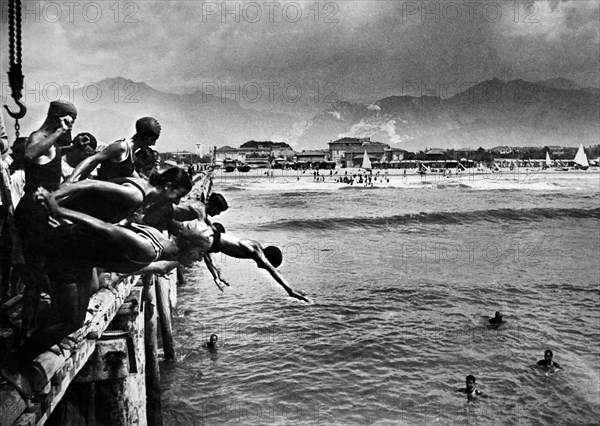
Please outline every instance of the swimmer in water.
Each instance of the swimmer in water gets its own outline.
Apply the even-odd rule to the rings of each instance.
[[[457,391],[467,394],[469,402],[472,398],[473,400],[475,396],[480,396],[485,397],[487,396],[483,394],[483,392],[476,388],[475,385],[476,381],[476,377],[473,375],[468,375],[466,378],[466,386],[467,387],[458,389]]]
[[[539,366],[544,367],[547,369],[562,369],[559,364],[553,361],[553,352],[549,349],[547,349],[544,353],[544,359],[537,362],[538,367]]]
[[[216,349],[216,345],[218,340],[218,336],[216,334],[212,334],[210,337],[210,340],[205,343],[207,349]]]
[[[498,327],[506,322],[503,320],[503,316],[501,312],[500,311],[496,311],[495,314],[495,316],[489,319],[489,323],[493,326]]]

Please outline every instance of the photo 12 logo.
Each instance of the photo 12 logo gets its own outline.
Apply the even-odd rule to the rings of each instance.
[[[401,6],[401,17],[402,23],[410,22],[421,23],[471,23],[479,21],[491,23],[496,23],[504,18],[516,23],[535,24],[539,22],[539,5],[533,1],[526,2],[510,1],[402,1]]]
[[[221,102],[225,102],[228,100],[234,100],[237,102],[256,103],[260,101],[271,103],[297,103],[302,101],[306,102],[323,103],[333,103],[337,101],[336,95],[337,91],[337,86],[333,83],[309,82],[308,83],[271,81],[256,82],[253,81],[244,83],[203,82],[201,87],[202,95],[202,102],[206,102],[211,98],[219,97]]]
[[[104,20],[119,23],[135,24],[141,22],[139,15],[140,7],[138,2],[126,1],[127,2],[105,1],[94,2],[66,1],[58,2],[52,1],[48,2],[44,1],[24,1],[22,8],[23,23],[31,22],[40,23],[40,22],[53,23],[68,23],[83,22],[94,24]]]
[[[303,22],[334,24],[339,22],[338,18],[339,6],[337,2],[288,2],[269,1],[265,2],[202,2],[201,19],[203,23],[215,22],[228,23],[232,22],[254,24],[261,22],[273,23],[280,22],[295,24]]]
[[[87,103],[95,104],[100,102],[121,103],[140,103],[140,98],[139,87],[137,83],[116,81],[108,86],[103,86],[95,82],[37,82],[26,84],[22,91],[23,103],[28,104],[38,104],[42,103],[46,104],[59,99],[67,100],[76,104]],[[8,81],[2,84],[1,99],[2,103],[6,104],[11,92]]]

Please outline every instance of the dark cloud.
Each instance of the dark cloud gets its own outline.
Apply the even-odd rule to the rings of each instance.
[[[24,63],[29,81],[96,81],[108,76],[119,75],[166,90],[194,91],[204,82],[269,82],[335,83],[340,97],[351,99],[376,98],[400,92],[406,82],[421,82],[430,86],[438,82],[473,82],[494,77],[536,79],[560,76],[571,78],[584,85],[600,85],[598,68],[600,36],[599,3],[594,1],[555,1],[536,2],[390,1],[314,2],[280,2],[271,10],[262,2],[102,2],[102,19],[93,22],[76,9],[73,21],[47,22],[42,13],[44,6],[53,2],[40,2],[40,21],[30,14],[24,24]],[[2,23],[2,82],[6,79],[6,26]],[[222,14],[223,3],[232,14]],[[261,7],[259,20],[255,4]]]

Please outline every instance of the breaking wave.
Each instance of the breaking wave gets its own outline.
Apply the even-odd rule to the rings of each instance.
[[[511,222],[533,222],[551,219],[568,219],[572,218],[583,219],[600,219],[600,208],[584,209],[552,208],[510,209],[498,209],[458,212],[413,213],[380,217],[355,217],[351,218],[337,217],[332,217],[317,219],[287,220],[281,220],[262,225],[271,229],[291,229],[300,227],[307,229],[335,229],[358,228],[383,228],[393,225],[410,225],[421,224],[444,225],[468,224],[475,222],[486,221],[494,223]]]

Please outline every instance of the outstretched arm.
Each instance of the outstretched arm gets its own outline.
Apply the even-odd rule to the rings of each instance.
[[[210,254],[204,254],[204,260],[207,267],[213,278],[215,283],[219,289],[223,292],[222,284],[225,284],[227,286],[231,286],[225,280],[221,278],[220,272],[218,268],[214,264]]]
[[[258,267],[267,270],[275,281],[281,285],[285,289],[289,296],[307,302],[311,301],[301,293],[298,293],[293,290],[276,268],[273,267],[265,256],[260,244],[251,240],[241,240],[229,234],[221,234],[220,251],[229,256],[239,258],[247,258],[252,259],[256,262]]]
[[[262,257],[264,258],[264,264],[263,269],[266,269],[275,280],[285,289],[289,296],[303,301],[309,303],[311,301],[302,294],[303,293],[296,292],[289,286],[283,277],[276,268],[274,268],[264,257],[261,250]]]
[[[82,180],[88,177],[89,175],[100,163],[122,156],[127,151],[126,140],[113,143],[100,152],[93,155],[85,159],[79,164],[77,166],[67,181],[71,183]]]
[[[138,275],[142,274],[151,273],[161,275],[163,275],[169,272],[175,268],[179,266],[179,262],[175,261],[156,261],[151,263],[147,266],[141,269],[131,273],[125,275]]]

